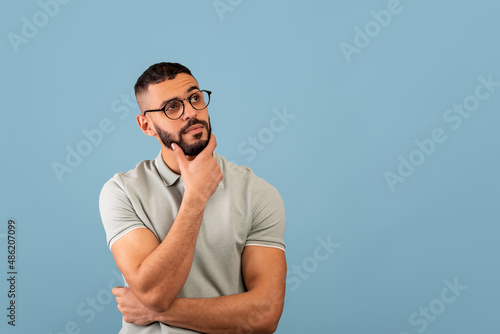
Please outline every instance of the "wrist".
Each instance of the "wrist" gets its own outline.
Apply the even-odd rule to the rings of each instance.
[[[153,322],[162,322],[163,318],[161,313],[150,310],[149,309],[149,313],[146,316],[149,322],[150,320],[151,324]]]
[[[208,200],[208,198],[207,198],[198,192],[194,192],[192,191],[186,190],[183,197],[182,203],[190,208],[190,211],[195,210],[199,210],[197,211],[203,212],[203,211]]]

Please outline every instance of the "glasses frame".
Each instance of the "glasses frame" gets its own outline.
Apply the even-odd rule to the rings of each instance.
[[[176,120],[183,116],[185,109],[185,105],[183,101],[187,100],[192,107],[196,110],[203,110],[207,108],[210,102],[210,98],[212,92],[208,90],[198,90],[184,99],[174,99],[168,103],[163,107],[160,109],[148,110],[144,111],[143,115],[144,115],[148,112],[157,112],[162,111],[167,118],[172,120]],[[208,102],[204,108],[199,109],[193,106],[192,102],[191,104],[191,98],[196,94],[200,92],[206,92],[208,95]],[[166,112],[166,107],[175,101],[180,101],[182,105],[182,111],[180,115],[178,117],[174,118],[169,117]]]

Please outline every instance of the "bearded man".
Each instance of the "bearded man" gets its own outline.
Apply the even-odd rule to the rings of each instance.
[[[135,93],[141,112],[136,119],[142,132],[159,140],[162,149],[156,159],[142,161],[131,171],[115,174],[103,187],[98,201],[108,244],[125,282],[124,287],[116,287],[112,289],[123,317],[121,334],[186,333],[273,333],[276,329],[283,310],[286,280],[286,266],[284,237],[285,215],[283,202],[277,190],[246,167],[236,165],[215,152],[216,144],[208,113],[211,91],[200,89],[197,81],[187,67],[177,63],[159,63],[151,66],[139,77],[135,86]]]

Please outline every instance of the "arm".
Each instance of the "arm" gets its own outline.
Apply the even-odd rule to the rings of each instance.
[[[114,243],[111,250],[119,269],[124,276],[134,294],[140,302],[152,310],[160,312],[166,310],[182,288],[191,268],[196,242],[206,203],[208,199],[215,191],[222,178],[222,174],[212,154],[217,144],[213,135],[204,151],[191,161],[187,160],[181,150],[175,144],[174,151],[178,160],[185,187],[185,193],[177,216],[170,230],[164,240],[160,244],[150,230],[141,228],[131,231]]]
[[[179,298],[174,300],[167,311],[159,313],[149,310],[141,304],[127,288],[113,288],[113,294],[117,295],[118,309],[123,313],[125,321],[132,322],[139,325],[144,325],[156,321],[160,321],[175,326],[206,333],[237,333],[246,332],[250,330],[254,333],[273,333],[276,329],[283,309],[286,283],[286,261],[284,251],[276,248],[257,246],[246,246],[242,256],[242,269],[245,283],[248,291],[238,294],[213,298]]]

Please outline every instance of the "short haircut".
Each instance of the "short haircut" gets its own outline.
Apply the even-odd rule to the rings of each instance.
[[[162,62],[150,66],[138,79],[134,87],[135,95],[137,95],[147,91],[149,85],[153,84],[157,84],[162,82],[166,80],[173,80],[177,75],[181,73],[185,73],[190,75],[194,77],[191,72],[188,68],[178,63]]]

